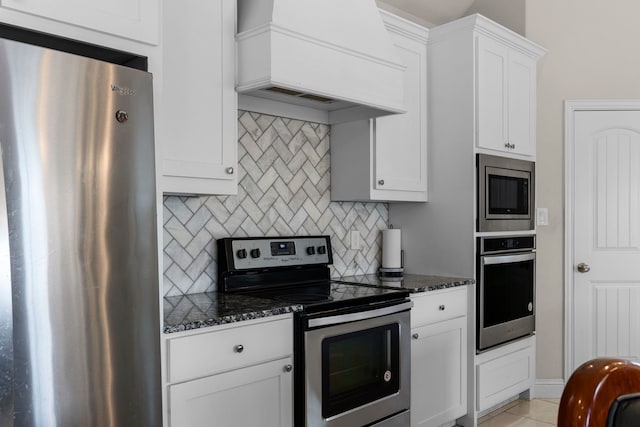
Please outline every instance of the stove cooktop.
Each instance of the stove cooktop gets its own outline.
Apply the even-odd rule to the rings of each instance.
[[[366,286],[344,281],[335,281],[330,278],[329,266],[334,260],[329,236],[294,236],[284,237],[226,238],[218,240],[218,285],[222,292],[246,294],[255,297],[284,301],[303,306],[305,312],[311,312],[372,304],[408,298],[408,291]]]
[[[270,299],[303,306],[305,312],[313,312],[359,305],[373,304],[398,299],[406,299],[409,294],[406,290],[387,289],[335,281],[330,281],[321,283],[291,285],[243,292],[254,297]]]

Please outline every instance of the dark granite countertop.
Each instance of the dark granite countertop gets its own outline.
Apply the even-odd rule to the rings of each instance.
[[[212,292],[168,297],[164,297],[164,324],[163,329],[164,333],[170,333],[254,319],[295,312],[302,310],[302,306],[288,304],[266,299],[230,294]]]
[[[211,292],[168,297],[164,297],[164,333],[171,333],[260,318],[300,311],[304,308],[300,305],[293,305],[289,303],[240,295]],[[475,283],[474,279],[424,275],[406,274],[400,279],[382,279],[376,274],[342,277],[335,280],[389,289],[402,289],[413,293],[430,291],[468,285]]]
[[[432,291],[449,288],[474,284],[474,279],[468,278],[462,278],[428,275],[406,274],[401,278],[381,278],[376,274],[368,274],[354,276],[342,277],[336,280],[362,284],[370,286],[381,287],[395,289],[404,289],[412,293]]]

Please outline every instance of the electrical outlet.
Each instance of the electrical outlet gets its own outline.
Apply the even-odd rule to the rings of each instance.
[[[536,221],[537,225],[544,226],[550,225],[549,224],[548,208],[537,208],[536,211]]]
[[[361,248],[361,239],[360,232],[357,230],[353,230],[351,231],[350,232],[350,249],[353,250],[360,250]]]

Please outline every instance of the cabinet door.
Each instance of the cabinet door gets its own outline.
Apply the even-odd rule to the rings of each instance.
[[[391,32],[389,33],[396,48],[398,57],[406,67],[405,75],[404,96],[407,113],[387,116],[375,119],[375,128],[373,133],[375,140],[373,184],[375,189],[425,193],[427,188],[427,126],[426,97],[427,93],[426,65],[426,43]]]
[[[170,427],[205,426],[227,427],[250,426],[275,427],[292,427],[293,413],[292,372],[287,370],[287,366],[291,366],[292,361],[290,357],[179,384],[170,386],[169,395]]]
[[[232,0],[209,1],[205,0],[164,0],[163,52],[163,69],[160,111],[161,170],[162,174],[161,188],[163,192],[205,194],[237,194],[237,99],[234,86],[235,60],[235,48],[234,43],[236,2]]]
[[[80,0],[1,0],[1,7],[18,11],[79,26],[93,30],[101,31],[122,37],[153,44],[158,44],[159,12],[159,2],[152,0],[112,0],[108,2]]]
[[[536,103],[536,61],[516,51],[510,51],[509,55],[508,68],[508,140],[512,146],[511,151],[518,154],[529,155],[535,155],[535,143]]]
[[[477,41],[478,60],[477,79],[477,145],[482,148],[524,155],[535,155],[536,80],[536,60],[491,39],[479,37]]]
[[[491,39],[480,37],[477,42],[477,146],[484,148],[502,151],[508,151],[507,122],[508,107],[507,86],[507,71],[508,51],[507,47]]]
[[[439,426],[462,416],[467,413],[466,396],[466,366],[467,316],[412,329],[411,362],[412,366],[411,381],[411,425],[424,427],[431,426]]]

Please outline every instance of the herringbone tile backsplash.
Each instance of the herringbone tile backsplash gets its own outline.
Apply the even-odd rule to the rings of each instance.
[[[334,255],[333,276],[373,273],[380,267],[381,241],[381,230],[388,226],[388,206],[382,203],[330,202],[330,126],[242,111],[238,111],[238,173],[239,183],[237,196],[184,197],[164,196],[164,242],[164,296],[216,291],[216,258],[215,239],[227,237],[327,234],[331,236]],[[349,230],[359,230],[364,248],[359,251],[349,249]]]

